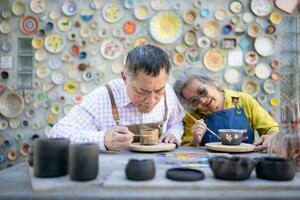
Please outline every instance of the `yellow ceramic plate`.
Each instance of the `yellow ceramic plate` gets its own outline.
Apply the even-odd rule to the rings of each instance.
[[[203,31],[204,35],[210,38],[212,38],[216,37],[220,30],[220,24],[218,22],[214,21],[208,21],[204,26]]]
[[[43,43],[43,38],[39,37],[35,38],[32,40],[32,46],[34,49],[38,49],[42,47]]]
[[[183,28],[183,25],[181,20],[179,16],[174,12],[168,11],[163,11],[165,12],[161,12],[157,13],[154,17],[153,16],[150,22],[150,32],[153,38],[158,42],[164,44],[169,44],[174,42],[181,37]]]
[[[272,23],[277,25],[278,24],[281,22],[282,18],[281,14],[278,12],[272,12],[269,18],[271,22]]]
[[[56,34],[51,34],[49,35],[45,38],[44,45],[47,50],[51,53],[58,53],[62,51],[65,45],[65,41],[64,40],[60,35]]]
[[[122,10],[121,6],[115,3],[109,3],[111,4],[107,4],[103,7],[103,11],[102,13],[103,17],[106,21],[110,23],[114,23],[120,20],[123,14],[123,10]]]
[[[215,72],[219,71],[223,69],[225,65],[225,59],[224,52],[220,49],[209,49],[204,56],[203,60],[204,64],[205,67],[209,70],[213,72]]]

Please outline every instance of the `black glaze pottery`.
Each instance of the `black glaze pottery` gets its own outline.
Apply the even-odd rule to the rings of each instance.
[[[32,144],[29,148],[28,153],[27,161],[30,167],[31,166],[32,168],[33,164],[33,146]]]
[[[132,180],[139,181],[150,180],[154,178],[155,174],[155,164],[153,160],[151,159],[138,160],[134,159],[130,159],[127,164],[125,170],[126,175],[127,179]]]
[[[221,143],[224,145],[240,145],[243,139],[243,134],[244,130],[242,129],[219,129],[218,131],[221,138]]]
[[[36,139],[34,142],[33,157],[34,175],[37,177],[41,177],[43,178],[65,176],[64,175],[68,174],[68,156],[70,140],[66,138],[45,138],[41,139]]]
[[[205,177],[204,173],[200,170],[188,168],[171,168],[166,171],[166,177],[169,179],[177,181],[196,181],[203,180]]]
[[[69,173],[71,180],[80,181],[87,181],[95,179],[97,177],[98,173],[99,166],[98,161],[99,151],[99,147],[97,144],[91,143],[83,143],[81,144],[74,144],[70,146],[69,153]]]
[[[285,181],[293,179],[295,175],[296,170],[296,166],[295,161],[289,159],[270,157],[265,157],[261,158],[257,158],[258,162],[256,168],[256,174],[258,178],[271,180],[280,181]]]
[[[250,158],[244,157],[229,157],[231,158],[221,156],[217,156],[209,159],[209,164],[214,174],[215,178],[219,179],[228,180],[243,180],[248,179],[256,164],[256,163],[257,162]]]

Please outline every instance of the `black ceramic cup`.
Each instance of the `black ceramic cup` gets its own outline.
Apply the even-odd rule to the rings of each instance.
[[[242,129],[219,129],[218,131],[220,135],[221,139],[221,143],[224,145],[240,145],[242,142],[243,138],[243,134],[244,130]]]
[[[217,156],[210,159],[209,160],[209,164],[214,174],[215,178],[219,179],[228,180],[243,180],[248,179],[256,164],[256,161],[250,158],[244,157],[229,157],[231,158],[221,156]]]
[[[282,158],[268,157],[264,157],[262,158],[257,158],[258,162],[256,168],[256,174],[258,178],[270,180],[281,181],[285,181],[293,179],[295,175],[296,169],[296,165],[294,160],[286,159]]]
[[[155,164],[153,160],[151,159],[138,160],[134,159],[130,159],[127,164],[125,170],[126,175],[127,179],[132,180],[139,181],[150,180],[154,178],[155,174]]]
[[[74,144],[70,146],[69,153],[69,173],[71,180],[80,181],[87,181],[92,180],[96,178],[98,174],[98,170],[99,166],[98,161],[99,151],[99,147],[97,144],[91,143],[84,143],[80,144]]]
[[[44,177],[42,178],[63,176],[68,174],[68,155],[70,140],[66,138],[45,138],[41,139],[36,139],[34,142],[33,156],[34,172],[35,177]]]

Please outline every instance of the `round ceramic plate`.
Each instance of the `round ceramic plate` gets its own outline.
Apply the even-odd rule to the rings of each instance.
[[[165,1],[166,0],[151,0],[150,5],[153,10],[158,11],[162,9],[164,5]]]
[[[197,19],[197,17],[198,13],[197,15],[197,10],[193,9],[188,9],[187,11],[186,9],[183,15],[183,18],[184,22],[188,24],[193,24]]]
[[[6,20],[5,20],[1,22],[0,25],[0,32],[4,34],[7,34],[11,32],[11,27],[8,21]]]
[[[199,48],[192,47],[188,49],[187,48],[186,55],[186,59],[189,63],[193,64],[199,62],[201,58],[201,55],[199,50],[197,49]]]
[[[50,59],[49,57],[48,64],[49,68],[53,70],[55,70],[59,68],[60,68],[60,67],[62,63],[61,59],[58,57],[51,57]]]
[[[128,146],[128,149],[132,151],[143,152],[157,152],[166,151],[170,151],[174,149],[175,149],[176,145],[175,144],[165,143],[160,143],[156,145],[142,145],[139,143],[133,143]]]
[[[224,79],[227,83],[232,84],[236,84],[240,81],[241,77],[240,71],[236,68],[231,68],[227,69],[224,73]]]
[[[106,39],[106,40],[102,42],[101,48],[100,50],[103,57],[110,60],[118,58],[122,53],[123,52],[123,48],[122,44],[119,40],[115,39]]]
[[[220,31],[220,24],[216,21],[208,21],[204,26],[203,31],[204,35],[210,38],[213,38],[217,36],[217,35]]]
[[[35,60],[40,62],[45,60],[47,57],[48,56],[47,53],[44,48],[41,48],[37,50],[34,55]]]
[[[215,19],[219,21],[221,21],[225,20],[226,16],[227,18],[227,14],[226,11],[223,9],[217,9],[214,14]]]
[[[51,34],[49,35],[45,38],[44,45],[46,49],[47,50],[51,53],[58,53],[62,51],[64,49],[65,43],[63,39],[60,35],[56,34]]]
[[[250,37],[255,38],[259,36],[261,34],[262,30],[261,26],[260,25],[256,23],[251,23],[253,24],[249,24],[247,31],[247,33]]]
[[[204,18],[207,18],[210,12],[211,11],[207,8],[204,8],[200,9],[200,16]]]
[[[196,44],[197,39],[197,35],[196,32],[195,32],[191,30],[189,31],[187,31],[184,35],[184,41],[187,46],[194,46],[192,45]]]
[[[61,17],[63,18],[59,19],[58,24],[58,28],[62,31],[69,31],[71,27],[71,23],[70,18],[66,17]]]
[[[220,49],[209,49],[205,54],[203,59],[204,65],[207,69],[213,72],[215,72],[219,71],[223,69],[225,65],[225,59],[224,52]]]
[[[250,8],[253,13],[257,16],[262,17],[264,17],[268,15],[272,12],[273,8],[273,0],[251,0]]]
[[[260,90],[258,82],[254,80],[245,80],[242,85],[242,91],[254,97],[258,94]]]
[[[6,52],[10,52],[12,48],[12,47],[9,41],[4,41],[1,46],[2,51]]]
[[[210,47],[211,43],[211,40],[209,38],[205,37],[199,37],[197,41],[197,44],[199,47],[204,49]]]
[[[147,19],[149,15],[149,8],[145,5],[141,5],[134,8],[134,15],[136,18],[137,19],[142,21],[143,20]]]
[[[185,60],[185,57],[183,53],[175,53],[173,57],[173,63],[176,65],[180,65],[184,64]]]
[[[258,63],[259,59],[259,57],[257,53],[253,51],[250,51],[246,53],[245,56],[245,62],[250,65],[256,65]]]
[[[43,64],[39,66],[36,70],[36,74],[38,78],[43,79],[49,76],[50,72],[51,72],[47,65],[45,64]]]
[[[269,65],[265,63],[260,63],[256,65],[255,69],[255,73],[258,78],[262,79],[266,79],[270,77],[272,71],[270,65]]]
[[[181,20],[178,15],[174,12],[166,11],[162,12],[160,12],[154,16],[152,18],[150,22],[150,33],[154,39],[155,40],[160,43],[165,44],[170,44],[174,42],[181,37],[183,28],[183,25]]]
[[[276,25],[280,23],[282,19],[282,17],[280,13],[278,12],[272,12],[270,16],[269,17],[269,18],[271,22],[272,23]]]
[[[8,118],[13,118],[19,116],[22,112],[24,108],[24,104],[25,105],[23,97],[17,92],[9,91],[5,93],[0,97],[0,111],[2,115]]]
[[[43,45],[43,38],[41,37],[35,37],[37,38],[33,38],[31,43],[33,48],[36,49],[38,49],[42,47]]]
[[[245,152],[251,152],[255,150],[255,145],[251,144],[243,143],[240,144],[242,145],[235,145],[237,146],[229,145],[222,145],[221,142],[214,142],[210,143],[206,143],[205,146],[210,150],[222,152],[230,152],[234,153],[234,152],[238,153]]]
[[[17,1],[13,3],[12,8],[12,13],[16,16],[20,16],[24,14],[25,12],[25,7],[24,3],[20,1]]]
[[[65,1],[62,6],[62,10],[63,14],[65,14],[67,16],[72,16],[76,14],[78,10],[78,6],[76,2],[71,0],[67,0],[69,1]]]
[[[64,72],[57,70],[56,72],[55,70],[52,74],[51,78],[53,83],[57,84],[58,85],[63,84],[65,80],[65,77]]]
[[[20,29],[25,35],[31,35],[37,32],[38,26],[39,25],[38,20],[37,18],[33,16],[27,15],[28,16],[24,16],[20,21],[20,25],[19,23]]]
[[[116,3],[112,3],[110,4],[106,4],[103,8],[102,17],[103,15],[104,20],[110,23],[114,23],[120,20],[123,15],[123,11],[120,6]]]
[[[40,14],[46,10],[47,6],[46,1],[44,0],[31,0],[30,7],[31,11],[36,14]]]
[[[248,12],[246,12],[244,13],[242,18],[245,23],[250,23],[254,21],[254,17],[252,13]]]
[[[237,14],[241,12],[243,8],[243,6],[241,2],[239,1],[234,0],[234,1],[231,2],[229,6],[230,11],[235,14]]]
[[[276,81],[270,79],[266,79],[263,85],[263,87],[264,91],[268,94],[274,94],[277,90],[277,86]]]
[[[273,36],[265,34],[261,36],[260,36],[255,39],[254,46],[255,49],[258,54],[265,57],[273,55],[276,51],[276,40]]]

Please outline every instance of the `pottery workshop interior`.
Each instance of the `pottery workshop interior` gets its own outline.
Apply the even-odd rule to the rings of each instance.
[[[261,199],[300,199],[300,4],[299,0],[71,0],[0,0],[0,199],[71,199],[75,198],[86,199],[161,199],[165,198],[176,199],[210,198],[247,199],[255,197]]]

